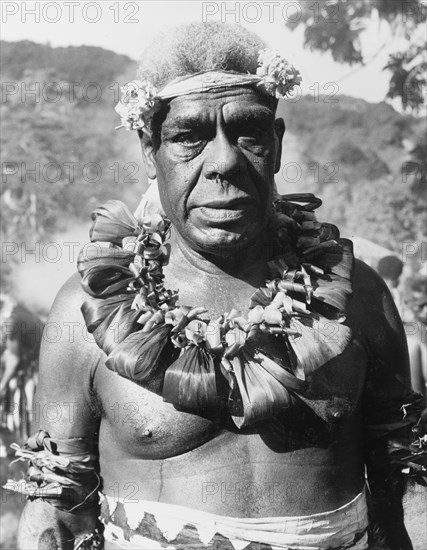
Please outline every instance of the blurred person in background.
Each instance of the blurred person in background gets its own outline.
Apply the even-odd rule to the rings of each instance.
[[[377,271],[386,283],[388,287],[399,312],[402,318],[402,309],[403,305],[401,295],[399,288],[399,284],[403,269],[403,262],[397,257],[393,255],[382,257],[378,262]]]
[[[23,305],[14,300],[9,293],[1,293],[0,297],[1,319],[1,363],[0,396],[2,407],[2,424],[3,428],[18,435],[20,439],[26,439],[30,432],[30,421],[28,411],[32,410],[35,390],[37,381],[38,359],[42,336],[43,324],[40,319]]]
[[[426,403],[427,387],[427,282],[424,277],[418,276],[411,276],[407,282],[406,287],[406,303],[404,323],[407,337],[411,371],[411,378],[413,389],[424,396],[424,400]]]
[[[411,382],[414,390],[422,395],[426,400],[427,366],[426,318],[426,282],[424,277],[414,275],[410,275],[402,282],[403,262],[393,254],[380,259],[377,268],[378,273],[386,282],[404,324],[408,347],[411,373]]]

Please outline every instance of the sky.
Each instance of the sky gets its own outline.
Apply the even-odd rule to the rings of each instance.
[[[389,75],[382,69],[386,63],[389,53],[398,47],[399,40],[391,36],[388,26],[374,17],[362,37],[363,52],[367,59],[374,58],[364,67],[352,67],[334,62],[329,54],[320,54],[303,48],[303,29],[299,28],[293,32],[285,27],[286,20],[298,17],[296,1],[270,2],[265,1],[217,2],[196,0],[190,1],[140,1],[134,2],[120,1],[10,1],[2,0],[1,5],[2,39],[8,41],[29,40],[40,43],[49,43],[53,46],[85,45],[98,46],[123,54],[137,60],[145,46],[159,31],[187,22],[220,20],[231,23],[237,22],[260,35],[271,47],[276,49],[293,62],[303,76],[302,92],[306,94],[344,94],[365,99],[372,102],[382,101],[387,93]]]

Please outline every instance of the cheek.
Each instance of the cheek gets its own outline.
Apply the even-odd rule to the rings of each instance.
[[[260,197],[263,202],[269,200],[272,196],[274,185],[275,166],[274,165],[274,154],[269,154],[262,157],[253,158],[248,159],[247,168],[247,172],[252,182],[252,185],[255,187],[254,192]]]
[[[266,154],[262,159],[261,157],[259,164],[258,164],[260,172],[266,177],[273,178],[275,171],[276,157],[275,148],[271,148]]]
[[[241,144],[240,149],[241,154],[245,157],[246,163],[246,169],[261,176],[259,177],[268,178],[275,174],[275,163],[276,155],[274,143],[270,142],[267,144],[259,145]]]
[[[163,208],[169,217],[176,219],[177,217],[181,219],[186,217],[185,208],[186,200],[194,185],[194,181],[197,181],[197,171],[192,163],[175,162],[166,155],[163,155],[162,159],[159,155],[156,164],[157,178],[159,189],[159,193]]]

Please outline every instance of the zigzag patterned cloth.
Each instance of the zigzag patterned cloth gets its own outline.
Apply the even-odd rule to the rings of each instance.
[[[348,549],[363,550],[368,549],[368,520],[365,490],[347,504],[333,511],[306,516],[257,518],[239,518],[220,516],[180,506],[148,501],[125,503],[111,497],[103,497],[101,508],[101,520],[104,524],[105,550],[122,550],[126,549],[151,550],[159,549],[172,550],[340,550]]]

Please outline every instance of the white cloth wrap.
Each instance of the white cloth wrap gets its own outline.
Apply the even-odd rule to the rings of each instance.
[[[149,501],[141,501],[130,503],[122,502],[126,513],[128,524],[131,529],[136,529],[146,512],[154,516],[158,527],[170,544],[167,548],[173,550],[177,547],[172,542],[187,524],[195,527],[203,544],[209,544],[216,532],[228,538],[236,550],[242,550],[252,542],[271,545],[273,550],[281,550],[289,548],[301,550],[316,550],[346,547],[358,550],[368,549],[367,536],[368,518],[365,491],[361,491],[354,499],[337,509],[327,512],[305,516],[250,518],[239,518],[216,515],[181,506]],[[105,546],[109,548],[149,549],[164,548],[160,543],[136,534],[127,542],[123,536],[123,530],[112,523],[107,523],[104,534],[105,540],[115,542],[117,546]],[[110,511],[115,509],[118,499],[106,496]],[[365,534],[354,544],[355,535],[363,533]]]
[[[168,99],[199,92],[200,93],[218,89],[235,87],[256,85],[262,83],[262,77],[252,74],[244,74],[231,71],[209,70],[186,76],[177,78],[170,82],[158,93],[158,97],[162,99]]]

